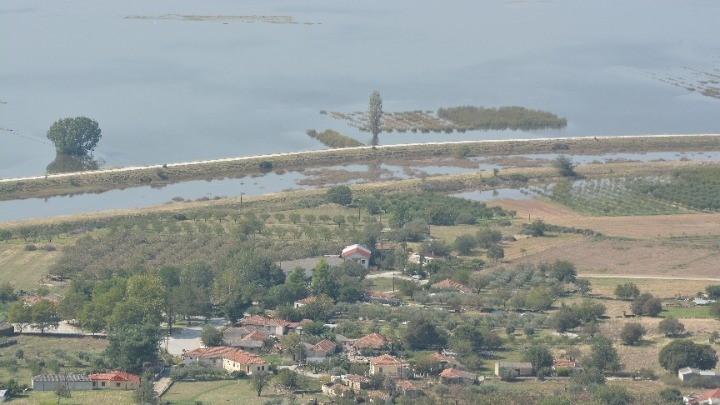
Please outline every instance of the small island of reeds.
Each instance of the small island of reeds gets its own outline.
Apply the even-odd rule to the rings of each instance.
[[[489,108],[473,106],[455,106],[457,107],[439,108],[436,113],[432,111],[384,112],[381,121],[381,127],[384,132],[421,132],[425,133],[434,132],[443,132],[450,133],[454,131],[463,132],[470,130],[519,130],[523,131],[547,129],[557,129],[564,128],[567,124],[567,120],[550,112],[535,110],[517,106],[508,106],[496,108]],[[329,112],[322,111],[336,119],[344,120],[351,126],[363,131],[368,131],[367,112],[358,111],[351,113]]]
[[[330,129],[327,129],[319,133],[313,129],[306,130],[307,135],[319,141],[329,148],[342,148],[362,146],[365,145],[355,139]]]

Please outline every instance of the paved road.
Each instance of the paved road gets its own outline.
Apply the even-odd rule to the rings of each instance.
[[[184,350],[190,351],[201,347],[202,345],[200,338],[202,328],[206,325],[201,321],[195,321],[195,325],[178,328],[174,328],[172,336],[162,341],[161,348],[167,348],[167,352],[175,356],[181,356]],[[212,318],[207,323],[219,328],[223,327],[227,325],[227,321],[222,318]]]
[[[619,275],[597,274],[579,274],[578,277],[587,278],[599,278],[612,279],[616,278],[621,279],[640,279],[663,280],[669,280],[692,281],[711,281],[720,282],[720,278],[685,277],[661,276],[630,275]]]

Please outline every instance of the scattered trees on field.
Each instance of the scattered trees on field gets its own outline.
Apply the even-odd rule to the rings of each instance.
[[[639,342],[647,331],[641,324],[637,323],[626,323],[623,328],[620,335],[621,339],[625,345],[635,345],[639,343]]]
[[[622,368],[617,350],[613,347],[612,341],[606,337],[600,336],[601,337],[596,337],[591,345],[590,354],[583,359],[583,365],[588,368],[596,369],[602,372],[616,372],[621,370]]]
[[[617,285],[614,292],[617,297],[622,300],[633,300],[637,298],[640,294],[640,290],[638,288],[635,284],[631,282],[623,283]]]
[[[631,309],[635,315],[640,315],[649,316],[653,317],[659,315],[662,311],[662,304],[659,298],[655,298],[651,293],[643,293],[635,298],[631,305]]]
[[[678,369],[685,367],[691,367],[705,370],[714,368],[718,360],[717,354],[711,346],[704,344],[697,344],[690,340],[686,339],[679,339],[671,342],[660,350],[658,359],[661,366],[672,373],[676,373]]]
[[[564,155],[560,155],[554,160],[553,165],[558,171],[561,176],[566,177],[574,177],[577,175],[574,169],[575,165],[570,158]]]
[[[673,317],[669,316],[660,322],[658,327],[660,332],[664,334],[667,337],[677,337],[682,335],[685,331],[685,327],[680,321]]]

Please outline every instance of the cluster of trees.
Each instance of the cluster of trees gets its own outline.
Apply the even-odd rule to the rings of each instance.
[[[30,306],[26,304],[22,299],[14,302],[8,309],[7,316],[9,321],[18,325],[22,331],[27,325],[40,329],[41,333],[44,333],[46,329],[53,326],[57,326],[60,320],[57,310],[57,304],[49,300],[41,300]]]
[[[656,198],[700,210],[710,210],[715,211],[720,209],[720,170],[716,167],[701,167],[684,169],[675,171],[674,175],[667,181],[645,181],[633,182],[633,190],[646,195],[650,195]]]
[[[487,108],[471,106],[457,106],[459,107],[440,108],[437,112],[438,117],[452,122],[465,130],[527,130],[551,128],[564,128],[567,124],[567,119],[559,117],[553,113],[516,106],[511,106],[495,108]]]
[[[479,247],[487,250],[488,259],[497,260],[504,258],[504,251],[500,244],[502,240],[502,235],[500,231],[496,229],[487,228],[483,228],[474,235],[468,234],[464,234],[457,237],[453,244],[454,249],[458,251],[461,255],[469,255],[475,248]]]
[[[599,318],[605,314],[606,308],[602,303],[584,298],[580,303],[574,303],[570,306],[563,304],[559,310],[552,315],[551,322],[557,331],[561,333],[574,328],[583,324],[591,324],[596,322]]]

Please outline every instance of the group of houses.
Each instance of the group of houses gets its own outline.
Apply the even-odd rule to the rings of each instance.
[[[109,372],[86,375],[82,374],[43,374],[32,377],[31,384],[31,388],[36,391],[53,391],[60,385],[64,386],[73,391],[84,390],[134,390],[138,388],[140,384],[140,377],[123,371],[109,371]]]
[[[215,347],[200,348],[183,353],[182,357],[185,365],[202,364],[215,368],[224,370],[229,373],[238,372],[242,372],[248,375],[259,372],[269,370],[269,363],[257,355],[234,347],[226,346],[219,346]]]

